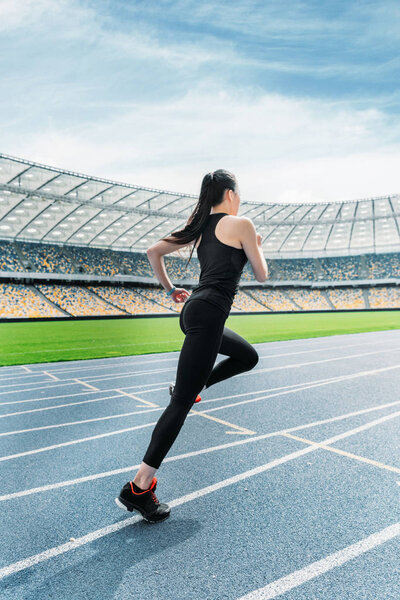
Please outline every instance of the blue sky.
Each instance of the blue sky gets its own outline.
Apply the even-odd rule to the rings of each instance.
[[[172,1],[2,0],[0,7],[0,73],[3,91],[0,95],[0,152],[92,175],[168,190],[197,194],[205,172],[225,167],[237,175],[243,200],[294,202],[346,200],[400,192],[399,170],[400,152],[400,3],[393,1],[235,1],[225,2]]]

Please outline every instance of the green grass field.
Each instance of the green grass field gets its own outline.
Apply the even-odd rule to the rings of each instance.
[[[0,323],[0,366],[47,362],[62,361],[175,351],[181,350],[184,336],[179,327],[178,318],[151,318],[75,321],[16,323]],[[257,315],[230,315],[226,322],[226,326],[234,330],[252,343],[335,335],[400,328],[400,311],[324,313],[306,313]]]

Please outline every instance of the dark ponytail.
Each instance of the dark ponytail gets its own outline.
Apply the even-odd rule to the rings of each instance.
[[[181,230],[173,232],[170,236],[161,239],[165,241],[172,242],[181,245],[186,245],[194,239],[194,243],[186,266],[189,264],[197,241],[202,233],[207,218],[210,213],[212,207],[218,206],[222,201],[225,188],[236,192],[236,179],[233,174],[223,169],[220,169],[211,173],[207,173],[203,178],[198,202],[189,218],[185,227]]]

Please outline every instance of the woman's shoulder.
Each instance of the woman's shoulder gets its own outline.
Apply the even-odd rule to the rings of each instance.
[[[242,245],[241,240],[247,218],[235,215],[228,214],[219,220],[215,229],[214,233],[218,240],[227,245],[230,245],[238,249],[242,249]]]
[[[243,232],[248,226],[248,222],[252,223],[252,220],[248,217],[244,216],[232,215],[226,215],[226,217],[227,217],[225,221],[229,227],[232,231]]]

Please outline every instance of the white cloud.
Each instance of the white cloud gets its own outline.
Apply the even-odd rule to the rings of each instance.
[[[93,18],[96,13],[89,8],[87,8],[78,0],[2,0],[0,4],[0,30],[8,32],[17,29],[25,28],[28,36],[34,29],[39,28],[52,34],[48,24],[58,22],[62,27],[63,32],[69,27],[77,24],[78,20],[84,21],[85,18]]]
[[[70,0],[4,0],[0,5],[0,29],[6,30],[16,42],[12,65],[2,78],[8,93],[2,99],[2,152],[62,168],[161,189],[198,194],[203,173],[225,167],[238,175],[243,199],[261,201],[322,201],[350,199],[399,191],[398,171],[400,123],[398,117],[379,110],[379,101],[397,103],[397,96],[385,89],[385,100],[362,94],[332,101],[267,93],[266,68],[281,73],[288,81],[294,72],[300,88],[302,74],[320,78],[340,74],[343,82],[375,69],[386,70],[394,63],[366,61],[352,64],[347,52],[320,56],[309,52],[310,45],[322,36],[350,36],[355,45],[371,40],[379,44],[385,29],[383,11],[376,9],[378,26],[373,30],[367,24],[375,17],[371,6],[364,12],[365,20],[353,34],[350,29],[358,13],[349,7],[341,21],[307,9],[307,2],[295,1],[285,15],[279,1],[266,4],[263,12],[251,9],[251,3],[195,3],[188,12],[189,2],[164,3],[170,18],[198,25],[205,22],[204,35],[194,28],[191,36],[163,36],[151,19],[152,6],[132,3],[132,7],[146,12],[147,19],[138,24],[134,16],[122,25],[108,11],[113,3]],[[239,33],[259,45],[260,53],[249,53],[241,46]],[[269,50],[294,41],[291,54],[281,58]],[[247,86],[239,75],[251,70],[255,66]],[[227,80],[235,81],[235,87],[226,85]],[[358,110],[357,104],[371,108]],[[138,100],[147,94],[146,102]]]
[[[209,169],[226,168],[238,176],[243,200],[290,202],[340,200],[398,192],[400,187],[398,172],[400,123],[396,117],[390,117],[375,109],[360,111],[314,100],[289,99],[278,95],[265,95],[257,99],[225,90],[212,94],[202,90],[190,92],[176,101],[137,105],[109,120],[101,121],[74,130],[51,127],[26,139],[22,135],[11,140],[8,153],[66,169],[156,188],[198,194],[202,177]]]

